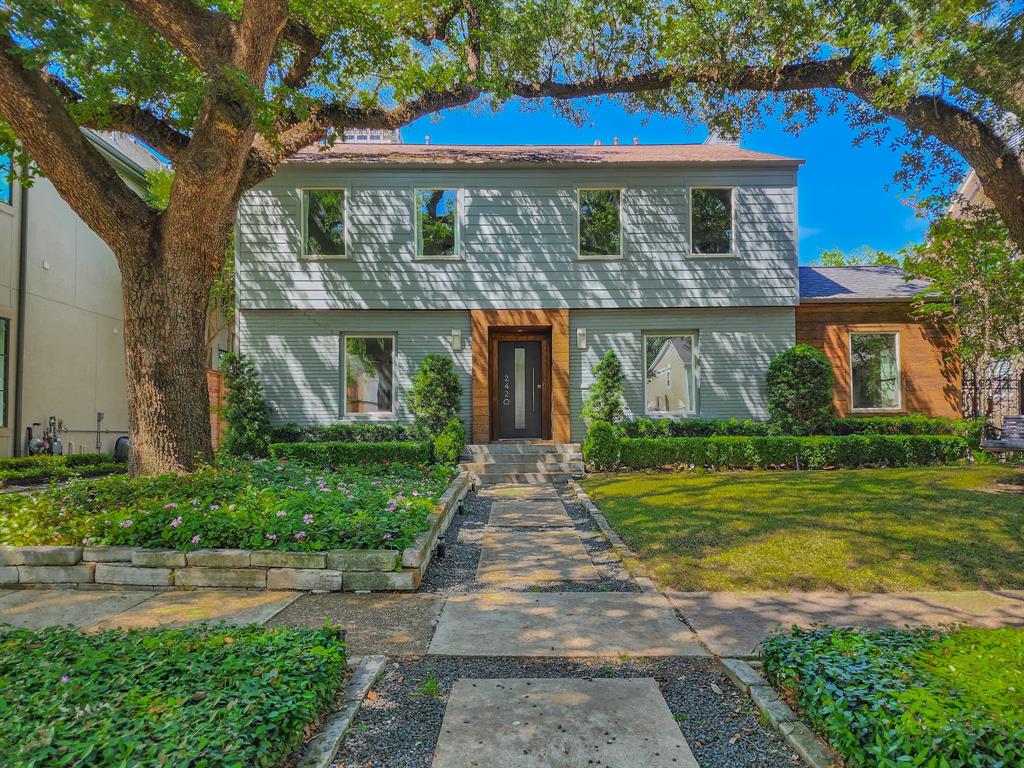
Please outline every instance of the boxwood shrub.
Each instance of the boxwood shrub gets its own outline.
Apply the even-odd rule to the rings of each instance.
[[[900,416],[846,417],[834,419],[825,433],[832,435],[871,434],[904,435],[956,435],[968,438],[974,444],[979,443],[982,420],[936,418],[919,415]],[[766,421],[727,419],[662,419],[638,418],[622,422],[619,427],[626,437],[693,437],[738,436],[762,437],[780,434],[777,425]]]
[[[84,633],[68,628],[51,628],[36,632],[15,628],[0,629],[0,756],[6,766],[131,766],[145,768],[184,766],[267,768],[280,765],[301,745],[304,732],[332,708],[345,679],[345,646],[337,628],[199,626],[182,629],[157,629]]]
[[[1024,765],[1024,629],[962,629],[946,633],[925,628],[909,630],[816,627],[768,637],[762,644],[762,662],[770,681],[802,710],[809,723],[833,745],[849,767],[956,766],[975,768],[1006,768]]]
[[[638,469],[680,465],[722,469],[801,468],[807,469],[848,468],[871,466],[899,466],[954,463],[965,458],[970,446],[965,438],[951,435],[928,436],[912,435],[848,435],[833,436],[791,437],[787,436],[757,437],[726,436],[705,438],[624,438],[620,440],[619,461],[625,468]]]
[[[13,485],[58,481],[81,476],[93,476],[126,471],[125,465],[114,462],[112,455],[107,453],[91,453],[87,454],[50,455],[4,458],[0,460],[0,484]]]
[[[433,447],[430,442],[420,441],[390,441],[386,442],[335,442],[279,443],[271,444],[270,453],[273,458],[295,460],[317,466],[333,466],[398,462],[413,464],[428,464],[432,458]]]
[[[333,424],[327,425],[304,425],[289,423],[271,427],[271,443],[326,442],[394,442],[414,440],[416,437],[412,428],[404,424],[386,423]]]

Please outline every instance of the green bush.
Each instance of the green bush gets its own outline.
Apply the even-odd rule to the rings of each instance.
[[[0,459],[0,485],[15,485],[41,483],[66,480],[77,477],[101,475],[127,471],[125,465],[114,462],[112,454],[106,453],[90,454],[48,455],[6,458]]]
[[[413,429],[406,425],[390,422],[383,423],[357,423],[321,425],[302,425],[291,423],[276,425],[271,428],[270,443],[327,442],[396,442],[414,440],[416,437]]]
[[[192,550],[208,547],[305,551],[340,549],[405,549],[426,526],[427,518],[455,473],[454,468],[396,463],[363,467],[316,468],[296,461],[239,460],[222,457],[217,466],[205,466],[189,474],[132,478],[124,475],[90,480],[75,480],[62,487],[50,487],[32,494],[0,494],[0,545],[114,545]]]
[[[624,416],[624,382],[625,378],[620,361],[614,350],[609,349],[599,363],[592,369],[595,379],[590,388],[590,392],[581,409],[581,417],[589,423],[598,422],[613,424]]]
[[[222,359],[226,397],[226,405],[222,414],[225,424],[221,448],[230,455],[260,457],[266,455],[270,434],[269,411],[255,367],[252,362],[243,356],[229,352]]]
[[[618,463],[621,439],[615,427],[606,422],[599,421],[589,424],[582,448],[583,457],[586,464],[597,469],[611,469]]]
[[[437,437],[456,415],[459,410],[463,390],[462,385],[456,373],[452,359],[444,355],[431,354],[424,357],[419,368],[412,378],[412,384],[408,393],[408,403],[410,411],[413,415],[417,429],[421,435],[432,438]]]
[[[759,437],[723,436],[704,438],[625,438],[620,441],[619,462],[629,469],[655,468],[673,465],[684,465],[720,469],[752,469],[793,468],[812,469],[923,465],[956,463],[966,457],[970,446],[965,438],[952,435],[925,436],[921,435],[848,435],[844,436],[781,436]]]
[[[768,393],[768,408],[771,420],[777,426],[779,433],[797,435],[827,434],[835,417],[835,411],[833,401],[834,377],[831,365],[822,352],[808,345],[799,344],[774,357],[769,366],[766,378]]]
[[[403,441],[397,442],[360,443],[336,442],[308,443],[274,443],[269,446],[270,454],[273,458],[295,460],[321,467],[398,462],[410,464],[428,464],[432,457],[432,443],[424,441]]]
[[[302,743],[303,734],[334,706],[345,679],[345,646],[337,628],[215,627],[201,625],[183,629],[156,629],[86,633],[56,627],[35,632],[11,627],[0,631],[0,715],[0,754],[9,766],[188,766],[268,768],[282,764]]]
[[[980,443],[980,433],[984,421],[979,419],[957,419],[930,417],[919,414],[901,416],[882,416],[837,418],[833,425],[833,433],[840,435],[852,434],[935,435],[946,434],[966,437],[974,444]]]
[[[623,421],[618,427],[625,437],[705,437],[735,435],[740,436],[766,436],[777,433],[773,423],[748,419],[743,421],[735,419],[724,420],[704,419],[661,419],[640,418]]]
[[[466,442],[466,435],[462,423],[456,418],[451,418],[447,424],[434,441],[434,460],[440,464],[456,464],[458,461]]]
[[[1024,765],[1024,629],[963,629],[943,634],[927,628],[908,630],[872,630],[821,627],[771,636],[762,643],[763,668],[774,686],[797,702],[810,724],[830,742],[851,768],[914,766],[959,766],[975,768],[999,768]]]

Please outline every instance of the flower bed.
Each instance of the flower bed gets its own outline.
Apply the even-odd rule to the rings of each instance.
[[[818,628],[769,637],[762,645],[763,668],[779,691],[802,709],[812,726],[825,736],[850,766],[973,766],[989,768],[1024,764],[1024,629],[964,629],[942,634],[933,630],[870,630]]]
[[[344,679],[345,648],[337,628],[198,627],[176,630],[111,631],[87,634],[58,627],[37,632],[19,629],[0,630],[0,719],[0,754],[5,764],[51,766],[277,766],[300,746],[304,731],[330,710]]]
[[[0,499],[0,545],[104,545],[191,550],[211,548],[267,549],[302,552],[347,549],[406,548],[425,526],[427,517],[456,472],[453,468],[401,465],[317,469],[300,463],[283,461],[234,462],[202,468],[187,476],[168,475],[149,478],[111,477],[79,481],[58,489],[46,489],[29,496],[11,495]]]

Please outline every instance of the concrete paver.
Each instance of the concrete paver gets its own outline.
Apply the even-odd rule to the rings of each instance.
[[[578,534],[572,529],[547,529],[543,530],[495,530],[486,532],[482,539],[482,547],[476,580],[481,583],[552,581],[596,581],[600,578]]]
[[[140,628],[159,627],[178,627],[200,622],[222,622],[233,625],[239,625],[252,623],[263,624],[299,597],[301,593],[257,590],[204,590],[164,592],[154,595],[150,592],[150,599],[122,613],[109,616],[95,624],[99,627]]]
[[[526,500],[559,500],[559,494],[552,484],[499,484],[485,487],[478,491],[478,495],[483,498]]]
[[[324,594],[304,594],[271,619],[268,625],[282,625],[322,627],[325,619],[345,629],[348,655],[353,656],[383,654],[389,656],[424,655],[430,642],[443,600],[441,595],[429,594],[376,593],[372,594],[328,593]]]
[[[807,626],[813,623],[875,627],[898,627],[920,625],[962,624],[981,627],[1024,626],[1024,591],[983,592],[982,591],[866,594],[852,594],[825,592],[790,593],[748,592],[667,592],[668,597],[714,654],[724,656],[750,656],[756,654],[756,647],[765,636],[780,627],[786,629],[793,625]]]
[[[576,766],[600,766],[604,768],[697,768],[697,763],[653,678],[621,679],[461,679],[454,685],[448,703],[432,768],[544,768]]]
[[[445,604],[429,650],[429,654],[461,656],[587,657],[596,656],[684,656],[707,655],[693,633],[679,620],[667,599],[660,595],[648,593],[523,593],[495,592],[450,597]]]
[[[533,500],[524,502],[503,500],[496,500],[492,505],[487,525],[499,527],[539,528],[562,527],[572,527],[572,522],[561,502],[556,500]]]
[[[0,624],[8,624],[34,630],[46,627],[71,625],[85,629],[93,629],[101,626],[103,621],[150,600],[155,594],[150,591],[114,591],[55,589],[24,589],[5,596],[0,603]]]
[[[6,590],[0,589],[0,600],[7,596],[11,595],[17,592],[19,590]]]

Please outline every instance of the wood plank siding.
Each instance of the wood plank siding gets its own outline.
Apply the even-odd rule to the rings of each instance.
[[[796,313],[796,335],[798,343],[805,343],[822,350],[832,364],[836,379],[835,403],[840,415],[852,414],[849,339],[850,332],[894,332],[899,334],[899,344],[901,391],[901,409],[884,413],[921,413],[929,416],[946,417],[960,416],[961,373],[951,355],[953,340],[951,333],[936,323],[923,321],[911,315],[909,304],[904,302],[830,303],[806,303],[799,306]]]

